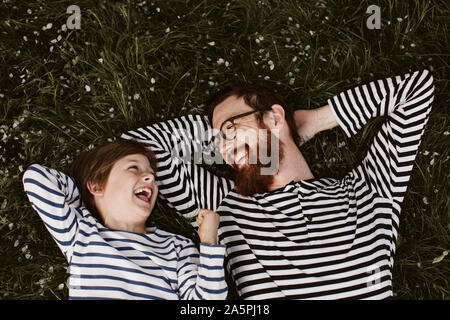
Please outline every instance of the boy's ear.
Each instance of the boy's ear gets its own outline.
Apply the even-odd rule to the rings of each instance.
[[[95,196],[102,196],[103,194],[103,190],[98,186],[99,185],[90,181],[89,180],[86,184],[87,187],[90,193]]]

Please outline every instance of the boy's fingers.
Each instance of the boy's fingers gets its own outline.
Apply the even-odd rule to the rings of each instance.
[[[203,216],[203,217],[210,214],[216,214],[216,212],[211,210],[205,209],[200,209],[198,213],[198,216]]]
[[[204,221],[202,220],[211,212],[208,210],[204,209],[200,209],[198,215],[197,214],[197,219],[200,219],[200,221]]]
[[[204,223],[211,224],[214,220],[219,218],[219,215],[215,212],[210,210],[204,209],[200,209],[196,218],[197,223],[199,227],[202,225],[206,218],[206,222]]]

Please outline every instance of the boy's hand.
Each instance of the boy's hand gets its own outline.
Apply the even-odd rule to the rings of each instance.
[[[197,216],[198,232],[201,242],[206,244],[213,245],[217,245],[217,232],[220,220],[220,216],[216,212],[209,210],[204,209],[200,209]]]

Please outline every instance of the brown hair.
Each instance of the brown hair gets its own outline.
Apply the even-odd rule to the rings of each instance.
[[[205,112],[211,125],[212,125],[213,112],[216,106],[228,98],[232,96],[239,98],[243,97],[246,104],[255,110],[262,111],[257,117],[258,120],[261,124],[263,117],[263,112],[271,110],[272,105],[277,104],[281,105],[285,112],[285,118],[289,128],[292,137],[297,146],[299,146],[300,138],[297,132],[292,109],[281,95],[275,92],[271,89],[261,84],[240,83],[235,85],[228,86],[223,89],[211,97],[207,103]]]
[[[84,205],[95,218],[103,223],[103,220],[95,205],[94,197],[87,187],[87,182],[97,184],[102,190],[105,186],[112,168],[118,160],[128,155],[135,154],[141,154],[147,157],[153,170],[156,174],[157,168],[157,161],[154,154],[142,144],[134,140],[126,140],[120,139],[81,153],[72,163],[69,170],[69,175],[73,177],[78,188]]]

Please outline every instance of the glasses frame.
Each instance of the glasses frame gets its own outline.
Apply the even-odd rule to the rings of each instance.
[[[228,140],[229,141],[234,139],[235,135],[233,137],[229,138],[227,138],[225,134],[222,130],[223,126],[228,122],[232,122],[231,123],[234,128],[235,133],[236,131],[236,124],[233,122],[236,120],[244,117],[254,113],[261,112],[260,110],[254,110],[247,112],[233,116],[224,121],[221,125],[218,134],[212,137],[211,141],[214,143],[214,140],[218,137],[216,136],[220,134],[224,140]]]

